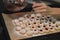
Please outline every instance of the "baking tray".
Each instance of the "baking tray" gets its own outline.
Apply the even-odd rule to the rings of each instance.
[[[21,40],[22,39],[23,40],[23,37],[16,37],[12,31],[13,27],[15,26],[13,24],[11,24],[11,20],[18,17],[17,17],[20,16],[20,13],[15,13],[15,14],[2,14],[3,16],[7,29],[9,33],[11,40]],[[36,36],[35,37],[28,37],[28,38],[24,38],[24,40],[30,40],[31,39],[31,40],[39,40],[41,38],[42,39],[48,38],[51,37],[51,39],[53,34],[60,32],[60,30],[59,31],[55,31],[56,32],[50,33],[46,35],[45,33],[44,35]],[[30,12],[26,12],[26,13],[30,13]],[[22,14],[24,14],[24,12]],[[13,16],[13,18],[12,17]],[[19,14],[19,15],[18,14]],[[13,15],[14,15],[14,16]],[[18,15],[18,16],[17,15]]]

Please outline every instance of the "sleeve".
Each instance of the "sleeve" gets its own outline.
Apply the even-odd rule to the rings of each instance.
[[[3,0],[0,0],[0,13],[6,13],[6,10],[4,5]]]
[[[60,7],[60,0],[41,0],[44,2],[49,6],[56,7]]]

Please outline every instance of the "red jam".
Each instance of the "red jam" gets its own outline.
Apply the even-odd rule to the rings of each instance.
[[[39,30],[42,31],[44,30]]]
[[[51,24],[48,25],[51,26]]]
[[[45,25],[42,27],[47,27]]]
[[[40,19],[35,19],[38,20]]]
[[[39,18],[39,16],[36,17]]]
[[[34,19],[34,17],[31,18]]]
[[[27,24],[30,25],[30,24],[31,23]]]
[[[55,26],[58,27],[58,25]]]
[[[48,30],[48,28],[45,28],[45,30]]]
[[[36,24],[36,22],[33,23]]]
[[[37,27],[40,28],[40,26]]]
[[[52,29],[54,28],[49,28]]]
[[[33,26],[32,28],[34,28]]]
[[[36,31],[38,30],[33,30]]]

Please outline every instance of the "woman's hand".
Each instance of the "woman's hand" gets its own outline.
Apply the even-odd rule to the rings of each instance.
[[[37,13],[45,13],[47,10],[47,5],[44,3],[35,3],[34,1],[32,8],[33,6],[33,10]]]
[[[24,2],[24,0],[20,0],[21,2],[22,5]]]

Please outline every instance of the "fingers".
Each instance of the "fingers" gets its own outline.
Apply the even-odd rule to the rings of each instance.
[[[42,4],[38,3],[33,3],[33,6],[32,7],[34,8],[42,6]]]
[[[39,10],[46,9],[46,7],[42,6],[44,7],[37,7],[32,10]]]
[[[35,3],[34,1],[32,8],[33,6],[33,10],[38,13],[43,13],[44,11],[44,14],[47,10],[47,7],[45,3]]]
[[[21,0],[22,4],[24,1],[25,0]]]
[[[46,9],[41,9],[43,10],[35,10],[36,13],[45,13],[46,11]]]
[[[37,7],[44,6],[45,8],[46,4],[44,3],[36,3],[34,2],[32,7],[34,8]]]

